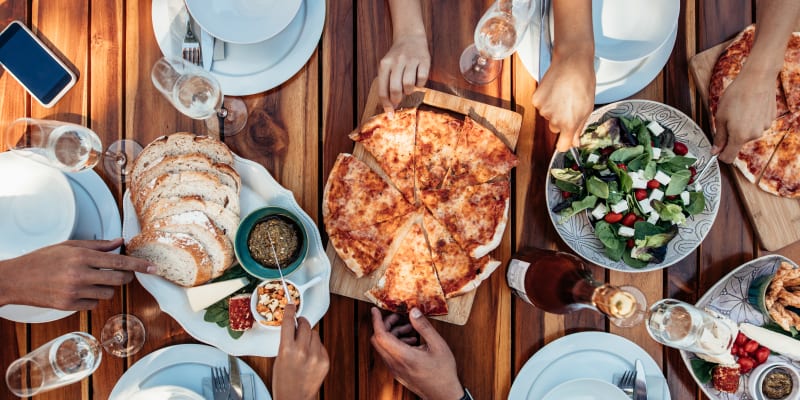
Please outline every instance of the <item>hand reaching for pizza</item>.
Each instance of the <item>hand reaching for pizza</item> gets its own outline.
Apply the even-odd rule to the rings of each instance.
[[[308,321],[302,317],[297,319],[297,325],[295,329],[295,318],[296,306],[291,304],[286,306],[281,327],[281,335],[279,351],[273,368],[272,385],[272,392],[274,400],[297,399],[316,399],[320,387],[329,369],[329,358],[317,332],[313,331]]]
[[[447,344],[421,312],[414,307],[409,314],[410,324],[403,321],[399,314],[391,314],[384,318],[379,310],[375,306],[371,309],[374,332],[370,342],[398,381],[422,398],[430,400],[459,399],[465,394],[457,375],[455,359]],[[415,330],[425,343],[417,346],[417,338],[412,335]]]

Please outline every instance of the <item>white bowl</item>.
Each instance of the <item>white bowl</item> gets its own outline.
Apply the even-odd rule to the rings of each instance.
[[[268,325],[265,317],[258,313],[256,306],[258,302],[258,291],[261,286],[270,283],[276,283],[280,286],[281,282],[280,279],[271,279],[263,281],[255,288],[251,297],[251,313],[255,321],[257,326],[270,330],[280,330],[282,325]],[[304,292],[310,287],[321,281],[321,276],[315,276],[303,284],[299,284],[289,279],[285,279],[287,287],[294,286],[298,291],[300,304],[296,313],[296,318],[301,318],[305,302]]]
[[[193,391],[183,387],[171,385],[164,385],[160,386],[156,386],[139,391],[132,395],[128,400],[206,400],[203,396]]]
[[[600,379],[590,378],[582,378],[567,381],[560,384],[551,390],[544,396],[542,400],[631,400],[621,389],[609,382]]]
[[[749,394],[755,399],[767,399],[767,397],[762,395],[761,388],[764,379],[768,373],[776,369],[780,369],[787,373],[792,378],[792,391],[782,400],[796,400],[800,399],[800,372],[792,365],[784,361],[772,362],[768,361],[754,369],[747,378],[747,389]]]
[[[10,152],[0,153],[0,175],[3,183],[0,187],[0,259],[13,258],[40,248],[61,242],[70,238],[76,224],[77,210],[73,191],[65,175],[58,170],[29,158]]]
[[[285,29],[292,21],[300,8],[303,0],[185,0],[187,9],[191,15],[200,26],[211,35],[226,42],[238,44],[249,44],[261,42],[274,36]]]
[[[680,10],[680,0],[592,0],[593,27],[596,57],[609,61],[626,62],[637,60],[650,56],[666,41],[677,27]]]

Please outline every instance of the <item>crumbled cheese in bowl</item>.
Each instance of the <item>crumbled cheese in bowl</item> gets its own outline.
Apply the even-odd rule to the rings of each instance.
[[[275,281],[270,281],[258,286],[257,291],[258,299],[256,305],[256,310],[259,316],[263,318],[258,322],[267,326],[280,326],[283,320],[283,316],[285,307],[288,303],[283,287],[279,279]],[[292,283],[288,282],[286,284],[293,301],[299,309],[301,301],[298,289]]]

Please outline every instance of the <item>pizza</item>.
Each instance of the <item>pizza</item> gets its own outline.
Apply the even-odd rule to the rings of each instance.
[[[445,296],[434,269],[430,251],[422,229],[418,223],[414,223],[407,235],[402,240],[400,245],[390,263],[374,288],[370,289],[365,295],[379,307],[393,312],[406,313],[415,307],[427,315],[440,315],[447,314],[447,305]]]
[[[792,198],[800,198],[800,132],[796,129],[788,132],[778,146],[758,182],[758,186],[763,190],[767,192],[778,196]]]
[[[793,113],[800,112],[800,32],[794,32],[789,41],[784,56],[784,64],[780,73],[780,77],[788,109]]]
[[[362,143],[367,150],[375,156],[382,168],[407,200],[415,204],[414,193],[414,162],[413,157],[416,126],[416,109],[407,109],[395,112],[393,118],[387,113],[377,115],[363,125],[361,129],[350,134],[352,140]]]
[[[387,311],[408,312],[413,306],[430,315],[447,313],[446,299],[466,294],[478,287],[501,263],[487,255],[498,246],[507,223],[510,194],[509,172],[518,163],[515,154],[495,133],[471,118],[432,109],[411,109],[396,113],[393,119],[384,114],[376,115],[350,136],[377,160],[369,165],[348,154],[340,154],[329,176],[323,196],[323,218],[332,246],[347,268],[359,279],[367,279],[372,288],[363,295]]]
[[[788,131],[792,129],[792,125],[797,124],[797,118],[792,118],[792,114],[788,114],[773,121],[769,129],[764,132],[762,137],[748,142],[743,145],[733,163],[751,183],[757,184],[764,170],[768,164],[779,144]]]

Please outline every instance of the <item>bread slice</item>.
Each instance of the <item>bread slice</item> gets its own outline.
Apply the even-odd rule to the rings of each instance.
[[[147,229],[132,238],[126,246],[126,254],[145,259],[154,264],[157,268],[156,274],[179,285],[186,287],[196,286],[204,283],[211,279],[212,261],[200,242],[191,236],[186,234],[158,231]]]
[[[239,192],[241,185],[241,178],[234,168],[227,164],[221,163],[216,163],[209,157],[200,153],[167,156],[161,159],[158,163],[147,169],[138,175],[138,180],[131,181],[131,193],[139,193],[142,187],[162,175],[187,171],[198,171],[207,172],[217,177],[221,183],[231,187]]]
[[[229,186],[222,184],[218,178],[208,172],[194,171],[185,171],[179,173],[162,175],[150,182],[144,187],[140,189],[137,196],[132,196],[132,200],[138,215],[142,215],[156,201],[163,198],[197,196],[204,200],[216,203],[228,209],[236,215],[240,214],[239,193]]]
[[[186,234],[191,236],[199,242],[210,257],[212,264],[211,279],[215,278],[219,276],[233,264],[234,258],[233,244],[222,231],[214,225],[202,211],[190,211],[182,213],[176,214],[152,222],[150,228],[157,231],[164,232]]]
[[[204,200],[199,196],[188,196],[184,197],[177,197],[163,198],[155,201],[145,210],[140,222],[140,226],[147,226],[154,221],[174,215],[192,211],[202,211],[214,224],[218,228],[226,235],[232,243],[235,239],[236,232],[240,220],[239,216],[228,209],[216,203]]]
[[[233,154],[227,146],[222,142],[214,138],[206,136],[200,136],[187,132],[179,132],[167,136],[163,136],[153,141],[144,148],[135,161],[132,168],[131,177],[131,181],[135,182],[139,180],[140,175],[150,168],[156,165],[164,158],[170,156],[198,153],[205,155],[210,158],[213,162],[233,165]]]

